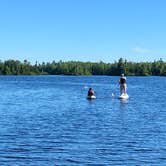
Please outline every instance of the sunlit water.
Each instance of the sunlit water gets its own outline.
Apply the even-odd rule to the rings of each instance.
[[[125,101],[117,99],[119,92],[118,77],[92,76],[36,76],[1,76],[0,81],[0,165],[10,166],[23,165],[32,166],[77,165],[96,165],[100,166],[107,165],[129,165],[133,166],[138,165],[166,165],[166,77],[127,77],[129,99]],[[93,87],[96,92],[97,99],[90,101],[85,98],[89,87]],[[111,94],[115,94],[114,98]]]

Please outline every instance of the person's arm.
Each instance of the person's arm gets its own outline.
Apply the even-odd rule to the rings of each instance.
[[[121,79],[119,79],[119,84],[121,84]]]

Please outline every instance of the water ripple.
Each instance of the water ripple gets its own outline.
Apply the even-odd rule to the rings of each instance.
[[[29,165],[36,166],[67,165],[72,166],[85,165],[89,166],[126,165],[165,165],[166,161],[165,152],[166,154],[166,125],[165,120],[166,114],[165,110],[166,104],[164,99],[165,95],[165,86],[161,85],[166,83],[165,77],[155,77],[155,84],[160,86],[155,87],[151,81],[152,77],[128,77],[128,92],[131,98],[126,101],[119,101],[116,97],[112,98],[111,93],[119,94],[119,90],[117,86],[117,81],[118,77],[89,77],[41,76],[33,77],[24,76],[20,77],[12,76],[6,77],[0,77],[1,81],[1,89],[0,104],[0,165],[5,166]],[[92,101],[86,100],[87,89],[83,88],[91,86],[97,91],[97,99]],[[152,90],[156,92],[152,96]]]

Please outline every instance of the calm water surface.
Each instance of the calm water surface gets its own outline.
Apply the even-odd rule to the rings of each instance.
[[[166,94],[166,77],[128,77],[128,93],[130,97],[128,101],[121,101],[116,98],[119,94],[118,81],[118,77],[94,76],[75,76],[1,76],[0,81],[0,166],[17,166],[15,165],[42,166],[67,165],[67,166],[88,165],[104,166],[105,165],[146,165],[166,165],[166,104],[165,100]],[[86,98],[87,91],[89,87],[94,88],[97,93],[97,99],[89,102]],[[111,97],[113,92],[116,97]]]

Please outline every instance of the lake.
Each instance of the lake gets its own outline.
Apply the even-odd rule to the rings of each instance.
[[[0,76],[0,146],[0,166],[18,166],[22,165],[45,166],[64,165],[70,166],[89,165],[93,166],[122,165],[147,165],[166,165],[166,104],[165,100],[166,92],[166,77],[127,77],[128,93],[130,97],[128,100],[121,100],[117,99],[119,92],[118,77],[106,76]],[[91,101],[86,99],[87,91],[90,86],[96,91],[97,98]],[[111,93],[115,94],[114,98]]]

